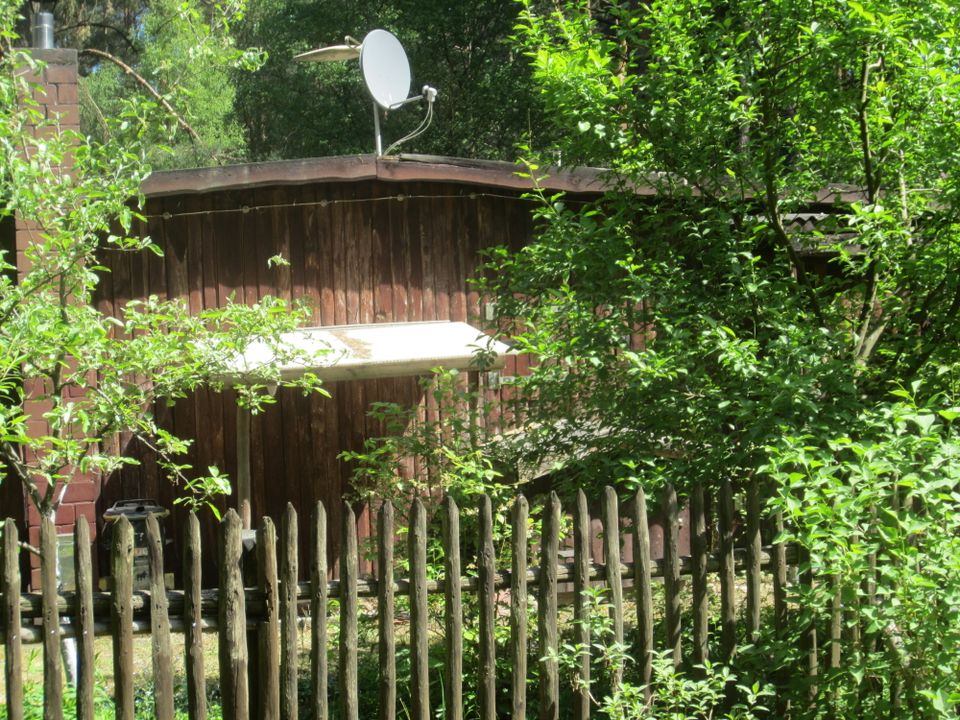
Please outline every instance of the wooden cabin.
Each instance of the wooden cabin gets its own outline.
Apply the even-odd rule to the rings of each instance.
[[[313,327],[410,324],[410,340],[415,343],[417,323],[454,320],[481,329],[484,315],[483,300],[469,282],[483,261],[483,250],[500,245],[518,248],[530,240],[532,202],[523,196],[533,185],[513,164],[415,156],[392,158],[352,156],[155,173],[144,185],[146,222],[143,228],[164,253],[103,251],[104,272],[96,303],[103,312],[119,316],[126,301],[151,295],[185,300],[193,313],[232,302],[253,303],[266,295],[311,301]],[[367,415],[371,402],[426,403],[417,377],[387,369],[369,378],[326,383],[332,398],[280,389],[276,403],[244,425],[231,392],[203,391],[156,413],[177,436],[194,440],[187,462],[197,469],[216,465],[232,479],[241,474],[237,451],[249,453],[249,489],[252,518],[268,515],[278,521],[288,501],[307,519],[318,499],[325,503],[332,528],[337,528],[342,498],[349,495],[352,467],[337,458],[345,450],[361,450],[365,439],[385,432]],[[184,512],[172,505],[178,491],[164,478],[150,452],[130,440],[123,451],[142,462],[98,481],[96,520],[117,500],[145,497],[174,510],[167,526],[178,539]],[[549,188],[590,195],[601,187],[597,172],[557,172],[547,181]],[[524,373],[524,360],[505,356],[502,375]],[[371,535],[369,511],[358,507],[360,539]],[[290,264],[269,266],[269,258],[281,254]],[[213,542],[212,518],[206,518],[205,538]],[[488,377],[474,372],[473,382],[482,388]],[[430,354],[422,357],[421,370],[432,365]],[[236,492],[223,505],[236,507]],[[170,557],[180,557],[176,544]]]

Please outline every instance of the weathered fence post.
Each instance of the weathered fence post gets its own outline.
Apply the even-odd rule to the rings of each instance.
[[[485,494],[481,497],[479,511],[478,578],[479,616],[480,673],[478,695],[481,720],[495,720],[496,710],[495,605],[495,559],[492,532],[492,507],[489,495]]]
[[[358,665],[357,584],[358,562],[356,522],[353,509],[349,502],[344,501],[342,509],[340,580],[340,601],[339,678],[340,714],[341,720],[359,720],[357,675]]]
[[[733,507],[733,496],[732,485],[729,480],[724,480],[721,486],[719,498],[718,519],[720,542],[721,621],[721,652],[723,661],[729,661],[733,655],[736,644],[736,618]]]
[[[443,511],[442,524],[444,555],[444,602],[446,662],[445,669],[445,717],[449,720],[463,720],[463,681],[462,677],[463,665],[463,624],[462,603],[459,508],[453,498],[447,494],[443,501]]]
[[[394,510],[390,500],[385,500],[379,509],[378,518],[378,574],[378,643],[380,674],[379,681],[379,720],[394,720],[396,713],[396,647],[394,625]]]
[[[695,482],[690,490],[690,504],[692,567],[693,642],[694,662],[700,666],[708,660],[709,650],[709,602],[707,576],[707,562],[708,558],[706,513],[704,499],[703,483]]]
[[[113,645],[115,717],[119,720],[133,720],[134,716],[132,598],[133,529],[129,521],[125,516],[121,516],[113,525],[111,574],[113,581],[113,592],[111,598],[111,606]]]
[[[411,697],[411,720],[428,720],[430,714],[429,689],[428,631],[426,556],[426,513],[420,498],[415,498],[412,504],[410,516],[409,541],[410,575],[409,593],[410,599],[410,645],[411,667],[410,687]]]
[[[90,533],[86,518],[82,515],[77,518],[74,528],[74,563],[76,594],[76,605],[74,619],[78,664],[76,695],[77,720],[94,720],[94,631],[93,586]]]
[[[327,649],[327,597],[328,593],[327,574],[327,522],[325,508],[322,502],[318,501],[315,507],[312,529],[311,546],[311,683],[313,720],[328,720],[327,676],[328,672]]]
[[[749,641],[754,644],[759,638],[760,630],[761,600],[760,596],[762,579],[761,572],[761,508],[759,482],[756,478],[752,478],[747,488],[747,530],[746,534],[747,550],[747,629]]]
[[[788,579],[787,575],[786,546],[782,541],[775,541],[772,549],[774,618],[777,629],[782,629],[786,627],[787,615],[787,598],[786,594]],[[779,512],[774,517],[774,530],[777,536],[774,540],[778,540],[784,531],[783,513]]]
[[[153,654],[153,671],[155,713],[157,720],[174,720],[172,655],[163,561],[163,541],[156,515],[147,515],[146,526],[146,537],[149,563],[150,581],[151,642]]]
[[[639,487],[635,498],[633,519],[634,531],[634,576],[638,621],[638,638],[637,659],[640,675],[640,682],[645,688],[644,693],[648,703],[651,697],[650,685],[652,678],[652,665],[654,648],[653,639],[653,619],[650,548],[649,532],[645,492]]]
[[[234,509],[229,509],[220,524],[221,538],[219,577],[220,600],[219,605],[219,655],[223,708],[224,720],[246,720],[249,716],[248,664],[245,599],[241,565],[242,552],[241,535],[242,524],[239,516]]]
[[[815,618],[811,617],[809,625],[801,638],[803,645],[807,651],[807,673],[809,680],[809,690],[808,695],[810,708],[815,708],[818,702],[819,688],[817,682],[819,671],[819,645]],[[812,589],[815,581],[815,577],[812,566],[809,551],[802,551],[802,563],[806,566],[801,575],[801,582],[805,584]]]
[[[201,544],[199,520],[194,512],[188,514],[184,547],[183,564],[184,599],[184,650],[188,703],[188,713],[191,720],[206,720],[207,712],[202,630],[201,555]]]
[[[540,720],[557,720],[559,716],[559,675],[558,662],[557,597],[560,507],[559,498],[555,492],[551,492],[544,510],[541,537],[541,555],[539,585],[538,630],[541,645]]]
[[[672,484],[668,484],[664,489],[663,497],[665,513],[664,542],[664,579],[666,648],[671,651],[674,666],[678,668],[682,660],[681,633],[679,536],[679,511],[676,490]]]
[[[609,589],[613,630],[613,642],[622,648],[624,641],[623,606],[619,511],[618,499],[615,489],[607,485],[603,490],[602,513],[604,554],[605,558],[607,583]],[[612,689],[619,689],[622,680],[623,668],[618,666],[613,674]]]
[[[590,586],[590,520],[586,495],[582,489],[578,489],[573,521],[574,541],[574,636],[577,644],[581,649],[577,670],[573,712],[575,720],[587,720],[590,715],[591,696],[590,691],[591,639],[589,616],[591,609],[587,607],[587,593]]]
[[[258,690],[257,694],[258,706],[256,710],[259,717],[268,720],[275,720],[280,717],[280,651],[278,643],[280,637],[279,614],[277,554],[277,539],[275,525],[270,517],[264,516],[257,531],[257,550],[258,588],[263,595],[264,609],[263,616],[257,627]]]
[[[288,502],[282,522],[282,556],[280,566],[280,608],[281,642],[280,671],[280,715],[283,720],[298,720],[298,692],[297,688],[298,670],[298,619],[297,614],[298,572],[298,521],[297,514],[292,504]]]
[[[4,648],[5,652],[5,684],[8,720],[23,720],[24,713],[23,704],[21,627],[20,593],[21,587],[21,577],[19,563],[19,540],[17,528],[13,519],[7,518],[4,523],[3,535],[3,627],[5,634]]]
[[[41,522],[41,581],[42,603],[44,720],[60,720],[63,716],[63,684],[60,651],[60,624],[58,607],[57,548],[56,529],[52,518],[48,515],[43,515]]]
[[[525,496],[521,495],[516,498],[512,511],[511,526],[512,531],[511,544],[512,553],[511,578],[511,603],[510,616],[511,638],[511,662],[512,718],[526,718],[527,642],[527,603],[528,599],[527,582],[527,542],[528,504]]]

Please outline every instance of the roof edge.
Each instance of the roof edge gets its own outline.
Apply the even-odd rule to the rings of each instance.
[[[391,182],[443,182],[526,191],[533,190],[537,185],[545,190],[598,194],[609,188],[608,171],[598,168],[543,168],[537,171],[536,184],[524,166],[508,162],[407,154],[387,157],[365,154],[253,163],[155,172],[142,183],[141,190],[149,198],[282,185],[300,185],[313,183],[376,180]]]

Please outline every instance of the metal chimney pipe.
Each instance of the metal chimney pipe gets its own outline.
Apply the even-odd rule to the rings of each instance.
[[[50,11],[39,11],[32,14],[32,22],[31,32],[32,40],[32,47],[38,49],[54,49],[55,45],[54,36],[54,14]]]

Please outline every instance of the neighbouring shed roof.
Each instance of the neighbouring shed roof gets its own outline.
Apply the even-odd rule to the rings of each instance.
[[[427,373],[436,367],[451,369],[469,369],[478,367],[478,352],[483,353],[484,369],[503,368],[508,347],[465,322],[431,321],[333,326],[300,329],[283,335],[280,344],[298,355],[296,360],[279,359],[281,377],[289,380],[310,371],[326,382],[407,376]],[[241,379],[247,375],[255,375],[259,368],[278,359],[269,343],[258,341],[251,344],[242,355],[230,363],[232,374]]]

